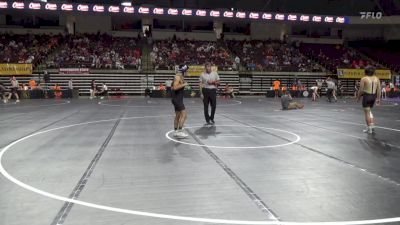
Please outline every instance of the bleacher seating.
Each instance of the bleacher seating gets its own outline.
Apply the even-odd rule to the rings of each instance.
[[[164,85],[166,80],[173,80],[174,74],[169,71],[159,71],[161,72],[147,74],[139,73],[127,73],[123,74],[111,73],[94,73],[87,76],[82,75],[60,74],[52,74],[51,80],[48,84],[51,88],[56,83],[60,85],[63,89],[67,89],[69,78],[73,79],[74,88],[79,89],[79,94],[83,96],[89,95],[90,83],[93,78],[97,84],[106,83],[110,90],[110,95],[117,95],[115,89],[119,89],[123,95],[143,95],[146,88],[158,87],[162,82]],[[283,86],[290,87],[295,77],[294,73],[255,73],[251,75],[242,74],[235,72],[226,72],[220,71],[221,84],[220,90],[228,83],[234,90],[242,95],[264,95],[267,91],[271,89],[273,81],[280,79]],[[298,76],[302,83],[308,89],[315,84],[316,79],[326,79],[326,73],[304,73]],[[355,79],[352,79],[341,80],[344,87],[344,93],[350,95],[354,92]],[[189,76],[185,78],[193,90],[198,90],[199,81],[197,76]],[[37,73],[31,76],[16,76],[21,84],[28,84],[30,79],[39,80]],[[0,76],[0,81],[9,87],[10,85],[9,77],[4,76]]]
[[[311,60],[304,55],[308,55],[333,71],[339,66],[347,66],[351,68],[362,68],[366,65],[376,63],[365,59],[354,50],[342,46],[313,44],[302,44],[299,48],[281,41],[220,41],[216,42],[202,41],[175,40],[156,41],[152,46],[142,42],[138,42],[136,38],[126,38],[114,37],[104,34],[79,34],[72,36],[55,35],[51,36],[24,35],[18,36],[2,35],[0,42],[5,51],[0,53],[0,58],[5,62],[22,62],[16,58],[33,54],[32,63],[37,64],[46,62],[47,66],[54,68],[49,86],[57,83],[65,90],[69,79],[73,79],[74,87],[80,90],[80,95],[88,95],[90,83],[93,78],[98,83],[106,82],[112,95],[117,90],[127,95],[143,95],[146,88],[159,85],[167,80],[172,79],[174,66],[180,64],[191,64],[200,65],[209,60],[218,66],[221,79],[221,90],[227,82],[237,92],[244,94],[263,94],[270,89],[274,80],[279,78],[283,85],[292,84],[293,72],[305,72],[300,76],[307,89],[313,85],[316,79],[324,77],[324,73],[309,73],[319,70]],[[144,46],[152,51],[147,51],[154,62],[158,71],[148,71],[144,73],[137,71],[137,60],[141,58],[141,50]],[[58,67],[88,67],[92,70],[90,75],[57,74]],[[187,81],[195,91],[198,87],[198,77],[186,77]],[[347,93],[352,93],[354,86],[354,80],[345,80],[344,85]],[[30,76],[18,76],[19,82],[27,84],[29,79],[33,78],[38,80],[38,74]],[[21,47],[28,49],[21,54],[9,52],[14,48]],[[235,62],[237,56],[240,60],[241,67],[248,70],[234,71],[238,69]],[[9,77],[2,76],[0,80],[9,86]],[[50,40],[50,44],[45,45],[45,39]],[[10,40],[15,38],[15,43]]]
[[[337,68],[364,68],[369,65],[380,67],[377,63],[371,60],[364,57],[356,51],[345,47],[343,45],[325,44],[316,44],[302,43],[300,46],[300,50],[302,53],[315,60],[327,69],[336,74]]]
[[[300,52],[296,47],[284,42],[275,40],[271,40],[267,41],[227,41],[226,43],[234,56],[239,58],[240,62],[247,71],[293,71],[297,72],[316,71],[320,71],[317,65],[313,65],[311,61],[304,56]]]
[[[150,54],[150,58],[155,66],[155,70],[162,70],[164,69],[173,70],[175,65],[187,64],[188,65],[201,65],[208,61],[209,61],[218,66],[219,70],[223,70],[227,71],[236,70],[234,63],[234,60],[228,49],[220,42],[196,41],[182,40],[177,39],[173,40],[156,41],[153,45],[153,49]]]
[[[400,42],[398,41],[391,41],[387,42],[381,41],[358,41],[356,42],[351,42],[350,44],[361,52],[365,54],[369,57],[375,60],[381,64],[386,66],[391,69],[398,72],[400,71],[400,50],[399,46]]]
[[[165,81],[174,79],[174,74],[169,72],[170,73],[141,74],[137,73],[131,74],[90,74],[90,76],[74,75],[52,74],[51,80],[47,85],[52,88],[57,82],[63,89],[67,89],[69,79],[73,80],[74,88],[79,89],[80,95],[89,95],[90,84],[93,79],[99,85],[103,82],[105,82],[110,90],[110,94],[113,95],[113,89],[118,89],[125,95],[143,95],[145,90],[147,87],[152,88],[152,86],[157,86],[161,83],[165,83]],[[221,80],[221,84],[229,83],[235,89],[239,87],[238,74],[220,74]],[[17,76],[17,80],[22,84],[28,84],[29,80],[33,79],[38,81],[40,77],[36,74],[31,76]],[[194,90],[198,90],[199,81],[197,77],[187,77],[186,80],[193,89]],[[0,76],[0,82],[2,82],[9,87],[10,85],[9,77]]]
[[[74,36],[70,35],[63,37],[62,42],[58,50],[45,61],[48,68],[73,68],[122,69],[138,69],[141,64],[141,50],[137,43],[139,42],[134,38],[127,38],[115,37],[105,34],[79,34]]]
[[[58,47],[62,35],[31,35],[33,34],[20,35],[0,34],[0,63],[31,63],[36,66],[43,62],[47,57],[54,49]]]

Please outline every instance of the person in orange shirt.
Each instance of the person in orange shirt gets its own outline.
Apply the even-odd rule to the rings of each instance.
[[[53,88],[55,95],[56,98],[61,98],[62,94],[61,89],[61,87],[56,83],[54,87]]]
[[[29,82],[29,85],[31,90],[36,89],[37,85],[36,81],[33,79],[32,78]]]
[[[273,83],[274,90],[275,94],[275,98],[278,98],[279,96],[279,91],[281,83],[279,80],[275,80]]]

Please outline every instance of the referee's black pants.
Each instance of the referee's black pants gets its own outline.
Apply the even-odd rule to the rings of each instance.
[[[214,120],[214,117],[216,109],[216,104],[217,90],[215,89],[211,89],[203,88],[202,91],[203,94],[204,112],[205,119],[207,123],[211,121],[209,120]],[[211,117],[209,114],[209,110],[208,110],[210,103],[211,105]]]
[[[332,100],[333,94],[333,89],[327,89],[327,97],[329,102],[333,101]]]

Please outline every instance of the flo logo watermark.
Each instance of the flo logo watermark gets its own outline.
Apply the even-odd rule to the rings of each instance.
[[[383,15],[382,12],[360,12],[361,16],[361,19],[381,19]]]

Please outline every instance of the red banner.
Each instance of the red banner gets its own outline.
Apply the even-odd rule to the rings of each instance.
[[[89,74],[90,72],[89,68],[60,68],[59,70],[59,74]]]

